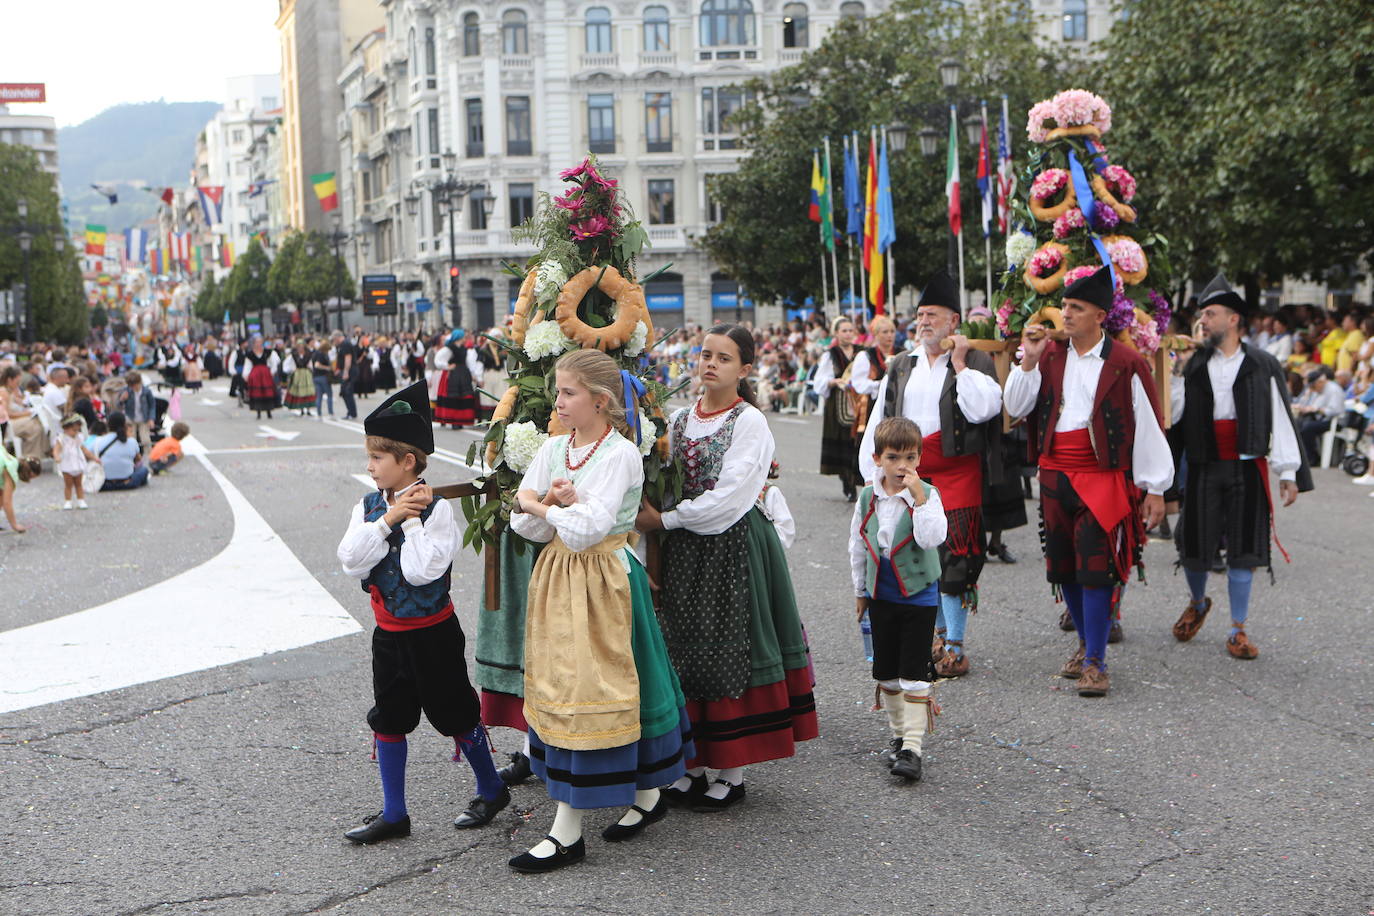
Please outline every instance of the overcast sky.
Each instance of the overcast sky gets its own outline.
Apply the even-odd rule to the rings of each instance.
[[[112,106],[126,102],[167,101],[224,101],[226,77],[279,72],[280,52],[275,22],[279,0],[125,0],[115,3],[104,0],[3,0],[0,4],[0,83],[47,83],[46,104],[12,104],[11,113],[45,114],[55,118],[59,127],[79,123]]]

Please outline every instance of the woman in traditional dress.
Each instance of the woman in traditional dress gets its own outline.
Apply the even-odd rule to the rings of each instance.
[[[240,360],[240,372],[244,380],[244,389],[249,407],[255,411],[256,417],[260,420],[264,411],[271,420],[272,411],[280,406],[280,392],[276,380],[281,361],[275,350],[265,350],[261,334],[255,334],[251,340],[250,346]]]
[[[454,427],[472,426],[476,421],[477,411],[477,397],[476,384],[482,375],[483,369],[475,349],[463,345],[464,330],[456,329],[449,336],[447,343],[438,349],[435,356],[435,366],[441,373],[437,392],[435,416],[437,423]]]
[[[284,361],[282,369],[288,380],[284,404],[286,408],[296,411],[303,418],[316,403],[316,395],[313,376],[310,366],[310,349],[304,339],[297,339],[293,348]]]
[[[661,618],[671,658],[684,686],[697,752],[687,773],[667,791],[670,801],[709,811],[726,809],[745,797],[744,768],[751,764],[793,756],[796,743],[817,737],[818,731],[806,646],[784,551],[773,525],[756,506],[772,462],[775,441],[747,383],[755,353],[753,336],[739,325],[719,325],[706,332],[698,365],[704,394],[690,407],[675,411],[670,421],[670,447],[686,471],[681,500],[668,512],[645,504],[636,525],[643,532],[665,529],[662,565]],[[709,785],[706,768],[720,771]]]
[[[517,495],[519,511],[511,515],[512,530],[527,539],[546,543],[535,564],[528,590],[525,650],[524,714],[529,728],[532,767],[559,805],[548,838],[509,862],[519,872],[546,872],[575,863],[585,856],[582,809],[627,806],[627,812],[601,835],[611,843],[629,839],[668,813],[660,790],[684,773],[684,759],[692,754],[691,731],[681,691],[655,618],[648,578],[627,541],[640,504],[644,475],[635,392],[644,388],[610,357],[594,349],[565,353],[556,367],[556,409],[560,422],[574,432],[546,440],[527,471]]]
[[[819,362],[812,378],[812,390],[823,403],[823,418],[820,469],[822,475],[839,476],[845,498],[852,503],[857,497],[857,484],[860,479],[857,460],[857,443],[853,435],[855,415],[849,389],[852,365],[857,352],[854,343],[856,328],[850,319],[840,316],[832,324],[832,343]]]
[[[183,379],[186,388],[193,392],[198,392],[202,386],[203,372],[202,355],[198,344],[194,341],[190,341],[183,350]]]
[[[868,326],[873,345],[859,351],[854,358],[850,375],[850,388],[858,397],[855,406],[856,421],[852,428],[856,447],[867,425],[869,413],[876,399],[887,370],[887,363],[895,353],[896,326],[892,320],[885,316],[876,316]]]
[[[391,357],[391,347],[389,341],[385,338],[379,338],[372,348],[374,367],[373,380],[376,388],[389,392],[397,387],[397,373]]]

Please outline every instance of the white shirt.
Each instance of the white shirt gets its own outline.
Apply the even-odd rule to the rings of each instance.
[[[850,382],[850,387],[859,394],[873,397],[877,395],[882,386],[883,376],[876,379],[870,379],[872,361],[868,349],[866,349],[858,353],[854,359]],[[888,362],[898,354],[894,353],[887,358]]]
[[[1293,345],[1293,336],[1290,332],[1273,337],[1263,348],[1278,360],[1283,366],[1292,353]]]
[[[42,401],[48,408],[60,417],[64,413],[68,397],[67,386],[59,387],[49,382],[42,387]]]
[[[772,523],[784,549],[790,549],[795,542],[796,532],[795,520],[781,491],[777,486],[769,486],[764,494],[764,498],[758,502],[759,508]]]
[[[831,393],[830,381],[837,378],[835,374],[834,359],[830,348],[826,348],[821,354],[811,381],[811,386],[814,393],[823,400]],[[850,374],[851,380],[857,372],[857,367]],[[855,353],[856,359],[861,351],[855,347]]]
[[[275,350],[265,350],[266,364],[273,375],[275,377],[281,367],[281,359]],[[246,351],[240,362],[239,369],[241,375],[246,379],[254,367],[254,363],[249,357],[250,351]]]
[[[549,507],[545,518],[517,511],[511,514],[511,529],[528,540],[544,543],[551,541],[556,533],[570,550],[581,551],[600,543],[610,534],[627,492],[643,487],[643,459],[635,445],[613,431],[602,443],[595,463],[582,473],[576,485],[577,501],[569,507]],[[562,467],[550,468],[551,461],[562,454],[562,443],[568,437],[558,436],[546,441],[525,473],[519,489],[534,490],[542,499],[556,477],[572,478]],[[568,448],[567,461],[575,465],[587,456],[596,443],[592,442],[577,448]]]
[[[943,352],[932,360],[922,347],[912,354],[912,369],[902,395],[901,415],[915,422],[925,437],[940,431],[939,403],[951,354]],[[957,406],[970,424],[984,423],[997,416],[1002,410],[1002,390],[996,379],[980,371],[966,367],[964,371],[956,373],[955,389]],[[882,382],[860,445],[858,466],[865,480],[871,481],[877,469],[873,459],[875,448],[875,430],[884,414],[887,389],[886,376]]]
[[[406,581],[418,587],[438,580],[452,563],[460,542],[458,528],[448,501],[440,499],[434,506],[428,518],[423,522],[416,516],[401,522],[404,539],[399,552],[401,572]],[[353,509],[348,527],[337,549],[337,556],[346,575],[358,579],[365,579],[391,548],[387,538],[392,530],[381,517],[372,523],[364,522],[364,508],[361,500]],[[404,487],[387,502],[388,507],[395,505],[395,498],[411,487]]]
[[[722,533],[741,519],[754,506],[766,480],[776,445],[764,415],[754,407],[746,405],[736,422],[730,445],[723,457],[719,477],[714,488],[694,498],[683,500],[672,510],[662,514],[664,529],[684,528],[697,534],[710,535]],[[696,416],[694,408],[679,408],[669,421],[670,448],[676,448],[675,434],[676,420],[683,410],[689,411],[684,434],[690,438],[702,438],[720,429],[729,415],[730,410],[703,421]]]
[[[925,503],[917,507],[909,490],[904,486],[895,494],[888,494],[884,486],[882,471],[878,468],[873,485],[875,507],[874,511],[878,521],[877,551],[883,556],[889,556],[894,532],[899,521],[904,514],[911,515],[915,544],[924,549],[933,549],[943,543],[947,536],[947,518],[937,489],[932,487]],[[862,501],[856,503],[851,520],[849,546],[852,579],[856,597],[868,596],[866,569],[868,550],[862,538],[863,506]]]
[[[1133,482],[1153,495],[1161,495],[1172,484],[1174,471],[1171,451],[1148,396],[1138,376],[1132,375],[1132,405],[1135,421],[1132,455]],[[1087,428],[1092,418],[1093,403],[1104,362],[1101,356],[1105,335],[1087,353],[1080,356],[1071,342],[1066,344],[1067,354],[1064,376],[1064,401],[1054,431],[1065,432]],[[1007,378],[1004,397],[1007,412],[1014,418],[1024,417],[1034,408],[1041,382],[1041,373],[1038,365],[1028,372],[1022,367],[1012,371]]]
[[[465,362],[475,384],[479,384],[484,370],[479,359],[475,348],[465,347],[460,349],[466,354]],[[441,346],[435,354],[435,369],[443,371],[449,370],[452,365],[452,350],[447,346]]]

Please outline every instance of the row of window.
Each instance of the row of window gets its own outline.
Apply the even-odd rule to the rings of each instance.
[[[647,183],[647,222],[652,225],[672,225],[676,223],[675,200],[675,179],[649,179]],[[535,202],[535,184],[515,182],[507,184],[507,192],[510,227],[518,226],[533,217]],[[475,231],[486,230],[488,226],[486,215],[481,206],[469,206],[468,211],[468,228]],[[438,235],[443,225],[444,211],[436,204],[432,214],[431,232]]]

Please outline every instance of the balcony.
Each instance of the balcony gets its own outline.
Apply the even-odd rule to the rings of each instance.
[[[737,47],[724,47],[702,48],[698,50],[698,61],[758,61],[759,51],[756,46],[739,46]]]
[[[582,70],[597,69],[617,69],[619,65],[619,58],[617,54],[611,53],[601,53],[597,54],[582,54],[580,60]]]
[[[687,246],[683,228],[679,226],[651,226],[646,227],[649,239],[655,248],[677,248]]]
[[[798,63],[803,60],[809,50],[805,48],[784,48],[779,51],[779,62],[784,65],[789,65]]]
[[[534,58],[529,55],[515,55],[503,54],[500,59],[500,66],[503,71],[510,70],[525,71],[534,69]]]
[[[376,159],[386,155],[388,151],[387,138],[387,133],[379,131],[368,138],[367,145],[367,155],[369,159]]]
[[[643,52],[639,54],[639,66],[644,67],[667,66],[675,66],[677,63],[677,56],[675,52],[669,51],[662,51],[660,52]]]

